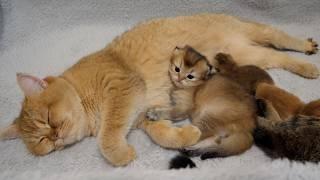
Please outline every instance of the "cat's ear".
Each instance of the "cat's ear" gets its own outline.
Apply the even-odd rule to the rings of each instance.
[[[39,78],[29,75],[21,73],[17,73],[17,80],[18,84],[23,92],[24,92],[25,96],[32,96],[39,95],[42,91],[48,87],[48,83],[45,81]]]
[[[18,128],[16,123],[14,123],[12,124],[7,127],[3,129],[0,129],[0,140],[5,140],[18,138],[20,135]]]
[[[207,80],[218,72],[217,69],[212,66],[213,65],[208,64],[208,69],[207,73],[205,77],[205,80]]]

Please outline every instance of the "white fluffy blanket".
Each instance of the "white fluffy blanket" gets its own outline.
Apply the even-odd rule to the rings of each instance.
[[[236,15],[271,24],[296,36],[304,38],[312,37],[320,42],[320,0],[247,0],[226,1],[222,0],[178,0],[174,1],[166,0],[137,0],[133,1],[117,0],[100,1],[70,0],[1,0],[0,13],[0,128],[8,125],[18,114],[23,96],[16,83],[15,72],[25,72],[43,77],[47,75],[57,75],[74,63],[81,57],[89,53],[102,48],[116,36],[139,21],[162,16],[187,15],[200,12],[226,13]],[[21,140],[15,140],[0,142],[0,179],[124,179],[151,179],[155,180],[172,179],[278,179],[320,179],[320,165],[290,162],[286,159],[273,161],[268,158],[256,147],[239,156],[204,161],[194,158],[199,168],[180,170],[167,170],[169,160],[177,153],[154,145],[142,131],[136,130],[129,134],[129,140],[136,148],[139,157],[132,163],[126,167],[120,168],[114,168],[108,164],[100,154],[94,138],[88,138],[77,144],[62,151],[55,152],[45,157],[35,157],[28,153]],[[270,72],[278,85],[294,93],[306,101],[319,98],[320,79],[314,80],[308,80],[282,70],[271,70]],[[306,56],[302,54],[290,52],[293,55],[305,59],[320,66],[320,55]]]

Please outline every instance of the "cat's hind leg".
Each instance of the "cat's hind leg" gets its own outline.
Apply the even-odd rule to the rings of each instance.
[[[305,54],[309,55],[317,53],[318,49],[318,44],[310,38],[305,40],[300,39],[292,36],[282,31],[271,26],[266,25],[258,23],[246,23],[245,29],[247,37],[250,39],[254,42],[258,44],[260,44],[264,46],[270,46],[278,49],[287,50],[291,50],[305,53]]]
[[[310,63],[300,59],[290,56],[286,53],[277,51],[273,49],[263,47],[255,46],[244,46],[240,47],[235,47],[232,49],[230,49],[230,53],[236,58],[234,60],[240,65],[255,65],[260,67],[264,69],[277,68],[281,68],[294,73],[302,76],[306,78],[317,78],[319,75],[319,71],[316,65]]]

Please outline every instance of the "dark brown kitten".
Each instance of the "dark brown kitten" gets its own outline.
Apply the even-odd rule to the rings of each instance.
[[[274,84],[274,82],[269,74],[264,70],[256,66],[252,65],[238,66],[231,55],[222,53],[218,53],[215,57],[216,61],[218,62],[216,67],[221,75],[223,75],[236,82],[240,84],[245,90],[251,94],[254,94],[258,84],[263,82],[266,83],[270,84]]]

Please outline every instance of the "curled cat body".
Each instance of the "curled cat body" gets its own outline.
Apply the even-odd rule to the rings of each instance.
[[[42,79],[34,76],[23,74],[17,74],[18,83],[25,95],[20,115],[12,124],[1,132],[1,138],[13,138],[19,136],[26,145],[29,151],[36,155],[44,155],[80,140],[87,136],[96,135],[101,153],[113,166],[124,166],[136,158],[134,147],[128,143],[126,137],[130,129],[137,127],[142,128],[159,145],[169,148],[181,148],[196,143],[200,136],[200,130],[191,125],[180,128],[172,127],[170,121],[162,120],[154,122],[143,119],[145,112],[148,107],[161,106],[170,106],[170,98],[169,93],[172,85],[167,73],[172,50],[178,45],[190,44],[208,57],[212,57],[218,51],[228,52],[237,57],[237,63],[241,65],[252,64],[264,68],[282,68],[307,78],[315,78],[319,77],[319,71],[314,65],[302,60],[263,46],[270,45],[279,49],[289,49],[310,54],[317,52],[316,42],[309,40],[301,40],[267,25],[241,20],[232,16],[215,14],[202,14],[198,15],[155,19],[138,25],[115,39],[103,49],[87,56],[82,59],[59,76]]]
[[[256,113],[255,98],[248,93],[255,90],[247,90],[249,83],[244,82],[243,86],[238,82],[230,77],[215,72],[215,68],[212,67],[206,57],[202,55],[190,46],[186,46],[183,48],[177,48],[174,50],[169,68],[169,76],[175,86],[171,92],[172,107],[168,108],[162,107],[155,107],[150,109],[147,113],[148,117],[155,120],[164,119],[168,119],[179,120],[185,118],[190,118],[193,125],[199,128],[202,134],[200,140],[194,145],[183,149],[182,153],[189,156],[201,156],[202,160],[217,157],[222,157],[240,154],[250,148],[253,142],[252,133],[255,127]],[[271,77],[262,69],[243,67],[246,71],[238,74],[241,79],[251,79],[255,83],[251,85],[253,89],[258,82],[272,81]],[[223,53],[218,53],[215,58],[220,66],[223,60],[223,67],[220,67],[220,72],[225,68],[237,68],[231,56]],[[175,168],[186,167],[180,162],[192,163],[190,159],[179,157],[171,160],[171,168]],[[252,77],[253,72],[258,74]]]

